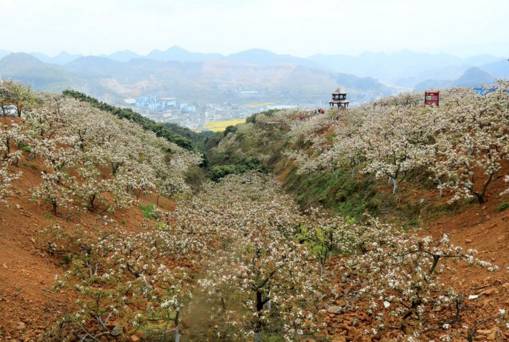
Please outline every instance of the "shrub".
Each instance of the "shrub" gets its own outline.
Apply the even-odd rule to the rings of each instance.
[[[139,207],[143,214],[144,218],[151,219],[155,219],[159,218],[159,216],[157,212],[156,207],[154,204],[150,203],[146,205],[140,205]]]
[[[499,204],[496,209],[497,211],[501,212],[506,210],[509,209],[509,204],[508,202],[504,202],[504,203]]]
[[[241,174],[250,171],[256,171],[265,172],[266,170],[265,168],[259,160],[255,158],[246,158],[241,160],[234,164],[216,165],[212,166],[210,170],[211,180],[218,181],[228,175],[233,174]]]

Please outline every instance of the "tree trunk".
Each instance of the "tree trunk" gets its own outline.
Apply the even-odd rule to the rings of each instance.
[[[11,152],[11,147],[10,149],[11,144],[11,140],[8,136],[5,141],[6,152],[6,156],[8,156]]]
[[[494,173],[491,173],[486,181],[483,186],[480,192],[475,192],[474,190],[474,195],[475,195],[477,199],[479,204],[484,204],[486,201],[486,194],[488,187],[493,179],[494,175]]]
[[[441,257],[440,255],[435,255],[437,254],[433,255],[433,263],[429,272],[429,273],[431,276],[434,272],[438,264]]]
[[[176,342],[180,342],[180,338],[179,323],[179,312],[177,309],[175,320],[175,332],[174,341]]]
[[[254,332],[255,330],[254,342],[261,342],[262,340],[262,325],[260,317],[263,309],[264,303],[263,298],[263,294],[260,289],[256,289],[256,303],[257,319],[255,325]]]
[[[394,194],[396,194],[398,190],[398,182],[396,178],[392,177],[391,178],[391,182],[393,187],[392,192]]]
[[[486,202],[484,194],[478,193],[474,193],[479,204],[484,204]]]
[[[97,196],[98,195],[95,194],[91,195],[91,196],[89,200],[89,208],[87,208],[91,211],[93,211],[95,208],[95,200]]]
[[[54,198],[51,202],[53,203],[51,203],[52,205],[52,210],[55,216],[57,216],[57,202]]]

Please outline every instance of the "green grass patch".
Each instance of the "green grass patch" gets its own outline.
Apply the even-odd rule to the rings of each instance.
[[[154,204],[150,203],[146,205],[140,205],[139,207],[143,214],[144,218],[149,219],[157,219],[158,217],[158,215],[156,211],[156,207]]]
[[[23,143],[19,143],[18,146],[18,148],[22,150],[23,152],[30,153],[32,152],[32,147],[27,144]]]
[[[318,205],[322,205],[343,216],[359,219],[365,213],[369,213],[373,215],[378,214],[384,203],[383,195],[376,192],[374,180],[368,178],[356,179],[350,171],[338,170],[299,175],[294,168],[287,177],[285,187],[290,191],[295,194],[299,204],[304,207],[309,207]]]
[[[508,202],[504,202],[500,204],[496,207],[496,209],[499,213],[500,212],[504,211],[508,209],[509,209],[509,204]]]

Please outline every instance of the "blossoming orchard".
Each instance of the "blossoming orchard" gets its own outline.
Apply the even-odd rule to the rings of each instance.
[[[454,245],[447,233],[435,238],[363,212],[359,217],[339,215],[318,205],[303,208],[271,173],[252,171],[228,175],[217,181],[205,180],[198,191],[192,191],[187,178],[190,169],[201,165],[202,155],[180,147],[134,123],[65,96],[36,94],[36,100],[24,108],[20,119],[4,120],[0,128],[0,199],[5,207],[14,195],[22,166],[32,162],[41,165],[39,182],[31,188],[31,198],[60,222],[41,228],[36,240],[39,250],[60,261],[66,271],[58,276],[52,291],[72,294],[73,304],[41,337],[44,341],[293,341],[326,341],[335,339],[331,321],[349,322],[369,341],[473,340],[478,326],[465,325],[461,317],[475,298],[445,280],[457,268],[471,269],[488,276],[508,271],[490,260],[484,260],[476,250]],[[449,202],[473,199],[482,205],[492,199],[487,195],[494,180],[504,177],[509,155],[509,84],[500,82],[496,91],[483,96],[461,89],[447,91],[441,107],[422,107],[413,95],[402,95],[347,110],[321,113],[286,111],[261,116],[220,140],[209,160],[243,143],[260,146],[259,163],[270,165],[269,134],[284,136],[285,143],[278,146],[278,157],[296,166],[298,175],[344,168],[354,177],[370,175],[392,196],[396,196],[411,175],[420,174]],[[175,209],[152,208],[137,229],[125,230],[113,214],[139,206],[141,197],[151,195],[175,199]],[[490,313],[490,322],[506,335],[509,325],[505,306]],[[97,229],[86,228],[72,219],[84,213],[97,215]],[[266,126],[265,136],[254,130],[255,124]]]
[[[412,172],[426,173],[442,193],[445,189],[451,193],[451,202],[464,198],[474,198],[481,204],[487,200],[486,194],[492,181],[500,175],[503,162],[509,160],[509,118],[508,114],[509,102],[508,90],[509,83],[500,81],[495,91],[483,96],[466,89],[454,89],[447,91],[444,97],[446,101],[441,107],[425,107],[417,105],[417,99],[410,101],[411,95],[404,95],[375,102],[344,113],[339,121],[331,123],[332,118],[326,114],[301,121],[296,121],[289,133],[293,140],[304,139],[313,146],[304,156],[299,150],[287,152],[299,163],[300,172],[307,172],[323,168],[332,168],[345,165],[356,171],[387,179],[392,186],[392,192],[397,193],[399,182]],[[325,127],[335,130],[333,142],[323,140],[323,135],[315,134]]]

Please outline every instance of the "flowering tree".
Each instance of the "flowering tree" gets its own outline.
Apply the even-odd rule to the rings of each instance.
[[[7,196],[11,194],[11,191],[12,183],[15,179],[19,177],[19,174],[13,173],[10,171],[9,167],[9,163],[3,162],[4,161],[0,162],[0,202],[4,201],[4,200]]]
[[[306,249],[296,243],[289,241],[272,228],[257,230],[252,230],[244,235],[242,240],[235,243],[236,248],[221,255],[215,261],[218,265],[210,267],[206,279],[201,280],[201,284],[210,297],[209,301],[217,306],[211,309],[213,314],[233,330],[234,336],[242,339],[253,335],[255,341],[262,341],[262,336],[274,333],[281,334],[291,342],[306,333],[312,333],[316,330],[315,306],[318,295],[316,286],[318,282],[316,267],[312,267],[314,260]]]
[[[34,191],[34,198],[45,200],[51,204],[55,213],[60,203],[80,203],[79,207],[94,210],[98,204],[112,210],[130,205],[136,197],[142,194],[156,191],[167,196],[188,190],[184,180],[186,169],[200,162],[200,157],[146,131],[134,123],[119,119],[83,103],[63,97],[42,96],[40,106],[27,113],[24,128],[35,155],[43,161],[46,167],[41,185]]]
[[[12,124],[10,125],[6,125],[0,126],[0,201],[4,201],[5,197],[11,194],[12,182],[19,177],[22,173],[13,171],[13,166],[17,166],[21,156],[21,151],[17,150],[13,150],[13,146],[23,142],[25,138],[17,124]]]
[[[130,235],[109,234],[95,241],[79,236],[69,236],[68,241],[62,238],[63,232],[58,226],[51,228],[60,241],[59,245],[69,246],[76,239],[81,242],[78,253],[74,257],[70,268],[63,277],[58,280],[58,287],[73,286],[80,296],[77,302],[79,309],[66,320],[61,323],[61,333],[70,330],[70,334],[85,340],[89,338],[95,339],[105,335],[114,337],[122,335],[124,331],[143,328],[148,331],[154,327],[162,327],[171,332],[177,341],[180,337],[180,313],[183,307],[192,297],[191,289],[192,279],[189,268],[175,265],[176,259],[188,257],[172,235],[163,231],[155,231]]]
[[[441,193],[446,189],[453,195],[452,200],[475,197],[481,204],[485,201],[488,189],[493,180],[500,176],[502,162],[508,160],[509,119],[507,115],[509,99],[507,82],[499,82],[495,92],[480,96],[466,89],[454,89],[443,92],[443,105],[439,108],[418,106],[414,96],[402,95],[349,110],[336,122],[324,116],[317,116],[310,120],[297,120],[292,123],[287,137],[293,144],[284,154],[298,164],[299,173],[338,167],[373,175],[378,178],[388,178],[392,185],[393,193],[397,192],[399,181],[409,173],[417,171],[430,177],[436,184]],[[287,113],[287,119],[291,121],[292,115]],[[299,145],[297,137],[305,143]],[[333,135],[322,133],[334,131]]]
[[[442,176],[445,180],[440,186],[453,191],[454,195],[452,200],[475,197],[479,203],[484,203],[486,199],[486,194],[489,186],[496,177],[501,169],[501,162],[508,159],[509,133],[506,127],[509,127],[509,118],[507,114],[509,109],[509,95],[505,92],[508,88],[504,83],[500,83],[498,89],[493,93],[483,96],[471,95],[462,97],[463,106],[449,106],[444,109],[448,114],[448,130],[436,137],[437,154],[433,170],[437,176]]]
[[[464,250],[460,247],[452,245],[449,239],[445,234],[441,240],[434,240],[430,237],[420,238],[403,233],[395,227],[372,219],[366,224],[355,224],[350,227],[350,239],[344,250],[350,250],[351,256],[337,266],[342,279],[337,288],[343,287],[342,291],[338,289],[334,293],[343,293],[347,297],[343,311],[361,309],[356,303],[367,302],[369,312],[379,322],[371,333],[375,335],[387,328],[384,324],[388,316],[404,329],[412,320],[415,324],[413,334],[417,337],[429,324],[438,323],[436,313],[448,309],[453,311],[452,322],[444,318],[438,320],[439,325],[459,321],[464,298],[451,287],[444,286],[438,276],[454,263],[463,262],[468,265],[476,265],[492,271],[499,270],[496,265],[477,259],[474,250]]]
[[[305,246],[294,239],[298,223],[302,218],[292,200],[281,193],[274,182],[257,174],[247,174],[243,176],[228,176],[218,184],[208,184],[203,191],[192,198],[178,204],[176,211],[167,214],[168,232],[185,231],[201,241],[207,248],[202,252],[205,274],[199,281],[198,298],[204,297],[207,313],[202,322],[189,328],[189,333],[198,338],[209,336],[234,339],[242,339],[250,336],[258,340],[271,334],[280,335],[292,340],[303,334],[314,332],[317,323],[315,306],[320,281],[316,259]],[[194,304],[185,313],[184,318],[194,316],[193,311],[202,309]]]

